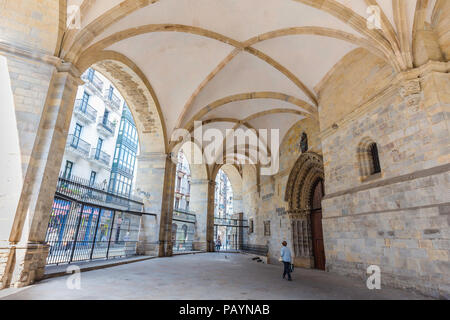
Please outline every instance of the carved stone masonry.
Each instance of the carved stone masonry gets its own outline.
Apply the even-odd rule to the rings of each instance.
[[[407,107],[416,107],[419,105],[422,98],[421,91],[421,86],[420,81],[419,79],[416,79],[405,82],[400,90],[400,93]]]

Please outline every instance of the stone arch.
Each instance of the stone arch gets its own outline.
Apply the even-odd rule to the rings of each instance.
[[[153,88],[143,73],[132,61],[122,54],[112,51],[104,51],[90,57],[84,64],[80,64],[79,67],[82,72],[90,67],[102,73],[119,91],[129,106],[137,126],[141,150],[143,152],[153,152],[165,153],[168,151],[166,128],[159,101]]]
[[[238,168],[234,165],[230,164],[224,164],[222,165],[216,166],[213,173],[214,181],[216,176],[220,169],[224,171],[230,181],[232,187],[233,193],[233,213],[237,214],[243,212],[243,203],[242,205],[243,198],[242,191],[243,185],[243,181],[241,173]]]
[[[323,161],[321,156],[312,152],[308,152],[301,155],[294,165],[289,176],[286,188],[285,196],[284,200],[289,203],[289,211],[293,213],[300,213],[305,210],[309,209],[311,195],[313,183],[319,178],[324,179]]]
[[[315,266],[315,254],[313,244],[313,238],[311,222],[312,206],[312,198],[315,188],[319,182],[324,180],[324,173],[322,156],[312,152],[306,152],[301,155],[294,165],[289,176],[284,199],[289,205],[288,213],[291,225],[291,231],[294,259],[294,263],[299,266],[311,268]]]

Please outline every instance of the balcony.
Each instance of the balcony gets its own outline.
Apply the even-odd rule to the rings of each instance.
[[[194,212],[189,211],[177,208],[174,208],[173,211],[173,218],[171,218],[175,221],[186,222],[195,223],[196,221],[196,216]]]
[[[105,103],[114,110],[118,111],[120,110],[121,102],[120,98],[110,89],[108,89],[105,94],[104,97]]]
[[[115,135],[116,123],[111,122],[107,117],[103,116],[100,116],[97,125],[97,129],[100,134],[105,138],[112,137]]]
[[[96,122],[97,117],[97,111],[89,104],[80,99],[75,100],[74,113],[84,124],[88,124]]]
[[[95,71],[93,71],[89,70],[88,72],[82,75],[82,80],[84,80],[89,89],[98,94],[101,96],[103,93],[103,89],[104,83],[96,74],[95,76]]]
[[[66,146],[66,150],[73,153],[73,154],[87,158],[89,157],[89,153],[91,148],[91,145],[85,141],[78,137],[72,134],[68,135]]]
[[[94,163],[96,163],[101,166],[105,168],[105,169],[109,169],[110,167],[110,162],[111,156],[97,148],[92,148],[90,154],[90,160],[94,161]]]

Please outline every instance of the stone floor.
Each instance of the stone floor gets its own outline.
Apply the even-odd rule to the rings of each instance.
[[[103,269],[81,273],[81,289],[69,289],[66,285],[68,276],[44,280],[32,286],[19,289],[12,288],[0,291],[0,298],[5,299],[170,299],[230,299],[234,300],[249,299],[403,299],[423,299],[424,297],[410,292],[389,288],[378,290],[368,290],[364,281],[340,276],[316,270],[302,269],[295,269],[292,282],[281,279],[282,265],[269,265],[252,261],[251,256],[233,253],[202,253],[154,259]]]

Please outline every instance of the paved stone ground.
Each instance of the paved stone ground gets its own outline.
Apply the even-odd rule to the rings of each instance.
[[[316,270],[304,269],[295,269],[292,282],[281,279],[282,265],[268,265],[252,261],[249,255],[226,253],[203,253],[154,259],[98,270],[81,273],[81,290],[71,290],[66,287],[67,276],[44,280],[32,286],[20,289],[7,289],[0,292],[2,299],[82,299],[86,300],[107,299],[228,299],[236,300],[249,299],[412,299],[423,299],[424,297],[411,292],[388,288],[377,290],[368,290],[364,281],[345,277]]]

